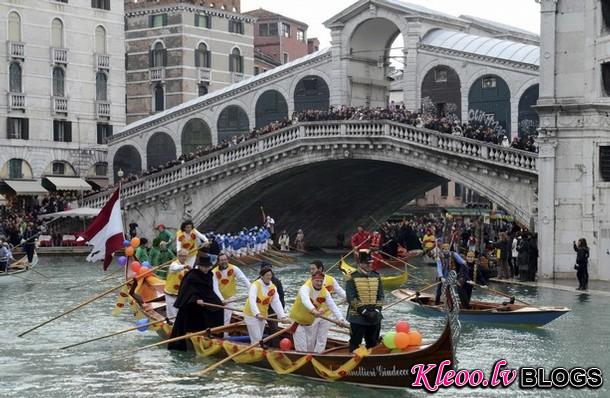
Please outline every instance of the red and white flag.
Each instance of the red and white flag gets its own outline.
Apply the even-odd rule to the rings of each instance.
[[[91,252],[85,260],[93,262],[100,260],[104,260],[104,270],[106,270],[112,261],[113,253],[123,247],[124,233],[120,204],[120,187],[114,193],[105,205],[89,227],[84,233],[83,236],[93,248]]]

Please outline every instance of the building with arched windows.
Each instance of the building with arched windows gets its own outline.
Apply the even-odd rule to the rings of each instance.
[[[87,180],[91,179],[103,186],[107,182],[106,169],[107,138],[125,125],[125,70],[124,63],[123,2],[106,0],[84,1],[56,1],[20,0],[20,2],[0,2],[0,42],[0,92],[0,191],[7,189],[23,194],[33,193],[45,177]],[[13,188],[7,187],[7,181],[19,181]]]
[[[192,0],[147,2],[127,0],[125,4],[125,19],[127,82],[127,119],[130,123],[240,81],[252,75],[254,58],[253,41],[253,28],[254,18],[240,13],[240,0],[205,2]]]

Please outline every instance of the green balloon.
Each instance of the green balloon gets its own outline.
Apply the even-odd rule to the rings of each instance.
[[[390,349],[394,349],[397,348],[395,344],[395,340],[396,332],[387,332],[383,337],[383,342],[386,347]]]

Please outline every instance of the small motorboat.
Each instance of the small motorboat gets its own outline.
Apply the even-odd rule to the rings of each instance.
[[[572,311],[566,307],[530,306],[523,304],[515,304],[508,302],[499,303],[483,301],[471,300],[469,308],[460,308],[459,313],[459,321],[501,324],[513,326],[521,326],[538,327],[543,326],[570,311]],[[433,294],[420,293],[407,289],[397,289],[391,292],[396,298],[404,298],[410,296],[406,301],[425,314],[435,316],[444,316],[444,305],[442,301],[438,306],[434,304],[435,298]]]

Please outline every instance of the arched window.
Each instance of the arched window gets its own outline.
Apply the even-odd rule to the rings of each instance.
[[[301,79],[298,83],[295,89],[294,96],[295,111],[300,112],[313,109],[320,110],[327,110],[329,106],[330,96],[329,88],[325,80],[317,76],[310,75]]]
[[[211,68],[211,53],[207,47],[205,43],[200,43],[198,47],[195,51],[195,66],[200,67]]]
[[[107,76],[106,74],[102,72],[98,72],[96,75],[96,100],[101,101],[106,101],[107,99]]]
[[[238,48],[234,48],[231,53],[230,56],[229,68],[230,72],[243,73],[243,58],[239,49]]]
[[[196,118],[190,120],[185,126],[182,131],[182,153],[187,154],[193,152],[200,147],[204,147],[212,143],[211,130],[207,123],[200,119]]]
[[[10,64],[9,71],[10,78],[9,85],[9,91],[13,93],[22,93],[22,71],[21,67],[18,63],[14,62]]]
[[[53,96],[58,97],[65,97],[65,92],[64,87],[65,75],[64,70],[60,67],[54,67],[53,70]]]
[[[139,152],[133,145],[124,145],[118,149],[113,158],[113,174],[115,183],[119,180],[118,175],[119,169],[123,172],[125,177],[132,175],[139,175],[142,170],[142,160]]]
[[[246,134],[249,132],[249,119],[247,114],[240,106],[230,105],[224,109],[219,116],[217,124],[218,142],[222,142],[226,140],[230,140],[234,136]]]
[[[8,17],[9,27],[8,40],[14,42],[21,42],[21,19],[18,13],[14,12],[11,12]]]
[[[169,162],[176,159],[176,146],[171,136],[163,132],[157,132],[152,135],[148,141],[147,146],[147,168],[156,167],[167,164]]]
[[[150,53],[150,67],[159,67],[167,65],[167,52],[162,42],[157,42],[154,46]]]
[[[52,22],[51,43],[51,47],[58,48],[64,48],[63,29],[63,24],[61,20],[56,18]]]
[[[154,103],[155,101],[154,107],[155,111],[163,111],[164,109],[164,89],[162,85],[156,85],[154,89]]]
[[[98,54],[106,54],[106,32],[105,28],[101,26],[97,26],[95,30],[95,52]]]
[[[288,108],[287,103],[282,94],[275,90],[268,90],[260,96],[257,101],[255,109],[256,123],[256,127],[259,128],[280,120],[288,116]]]

